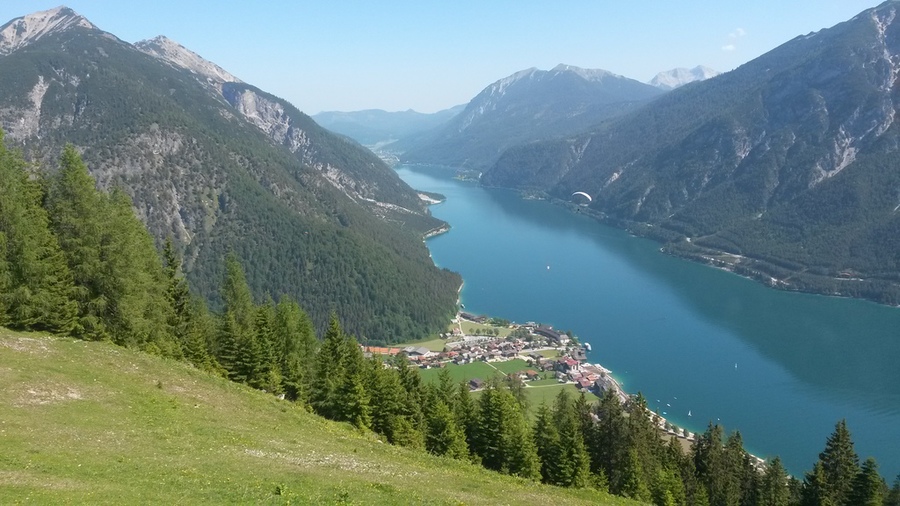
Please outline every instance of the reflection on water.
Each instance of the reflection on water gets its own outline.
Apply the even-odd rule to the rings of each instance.
[[[399,167],[398,172],[412,187],[445,194],[448,201],[432,208],[433,214],[451,223],[452,231],[427,242],[437,264],[461,272],[466,282],[462,297],[468,309],[522,321],[535,320],[572,330],[594,345],[591,359],[609,366],[631,391],[643,390],[650,403],[674,422],[701,431],[710,420],[741,431],[749,449],[762,455],[780,454],[794,475],[809,469],[838,418],[847,418],[861,456],[875,455],[885,476],[895,476],[900,469],[900,457],[889,450],[900,441],[900,369],[894,361],[900,356],[900,310],[859,301],[777,291],[722,271],[660,254],[657,243],[633,237],[545,202],[525,200],[508,191],[488,189],[454,180],[448,171],[424,167]]]

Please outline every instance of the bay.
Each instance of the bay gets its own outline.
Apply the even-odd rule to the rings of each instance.
[[[727,431],[739,430],[749,451],[764,458],[780,455],[791,473],[800,478],[811,468],[838,420],[846,419],[861,459],[874,455],[883,475],[890,483],[900,470],[900,310],[863,301],[778,291],[727,272],[662,254],[655,242],[633,236],[544,201],[526,200],[511,191],[483,188],[474,183],[455,180],[447,169],[427,166],[397,166],[397,173],[413,188],[445,194],[446,201],[431,208],[433,214],[451,224],[451,231],[426,241],[436,264],[461,273],[465,282],[460,297],[467,311],[520,321],[535,321],[573,332],[594,347],[588,360],[608,366],[629,392],[642,392],[651,406],[675,424],[701,433],[709,422],[722,424]]]

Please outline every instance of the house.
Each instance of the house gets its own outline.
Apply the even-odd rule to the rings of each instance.
[[[525,373],[526,378],[530,381],[534,381],[535,380],[540,379],[540,373],[531,369],[529,369],[525,371]]]
[[[534,328],[534,333],[540,335],[549,339],[556,342],[561,342],[561,334],[550,327],[544,325]]]
[[[588,390],[592,387],[592,382],[586,378],[583,377],[577,381],[579,388],[584,390]]]
[[[402,351],[400,348],[394,348],[367,346],[363,346],[363,352],[365,357],[370,358],[375,355],[393,356],[396,355]]]
[[[403,349],[403,351],[411,360],[417,360],[423,357],[431,356],[433,353],[428,348],[422,347],[418,347],[409,346]]]
[[[484,386],[484,382],[480,379],[478,378],[474,378],[469,381],[469,388],[472,390],[476,390],[480,389]]]

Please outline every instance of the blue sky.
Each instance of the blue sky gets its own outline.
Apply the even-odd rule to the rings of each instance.
[[[797,36],[835,25],[880,2],[869,0],[852,0],[632,2],[615,0],[557,1],[506,0],[437,2],[413,1],[280,1],[252,2],[197,0],[70,0],[67,4],[96,25],[130,43],[163,34],[216,63],[243,80],[286,99],[310,115],[327,109],[348,111],[366,109],[434,111],[465,103],[490,83],[524,68],[548,69],[562,63],[588,68],[600,68],[645,82],[659,71],[702,64],[726,72]],[[58,6],[60,0],[1,0],[0,24],[25,14]]]

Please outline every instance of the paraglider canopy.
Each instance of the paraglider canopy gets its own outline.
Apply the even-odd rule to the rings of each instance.
[[[592,202],[592,199],[590,195],[585,192],[581,191],[577,191],[572,194],[573,199],[576,195],[580,195],[586,198],[588,202]]]

